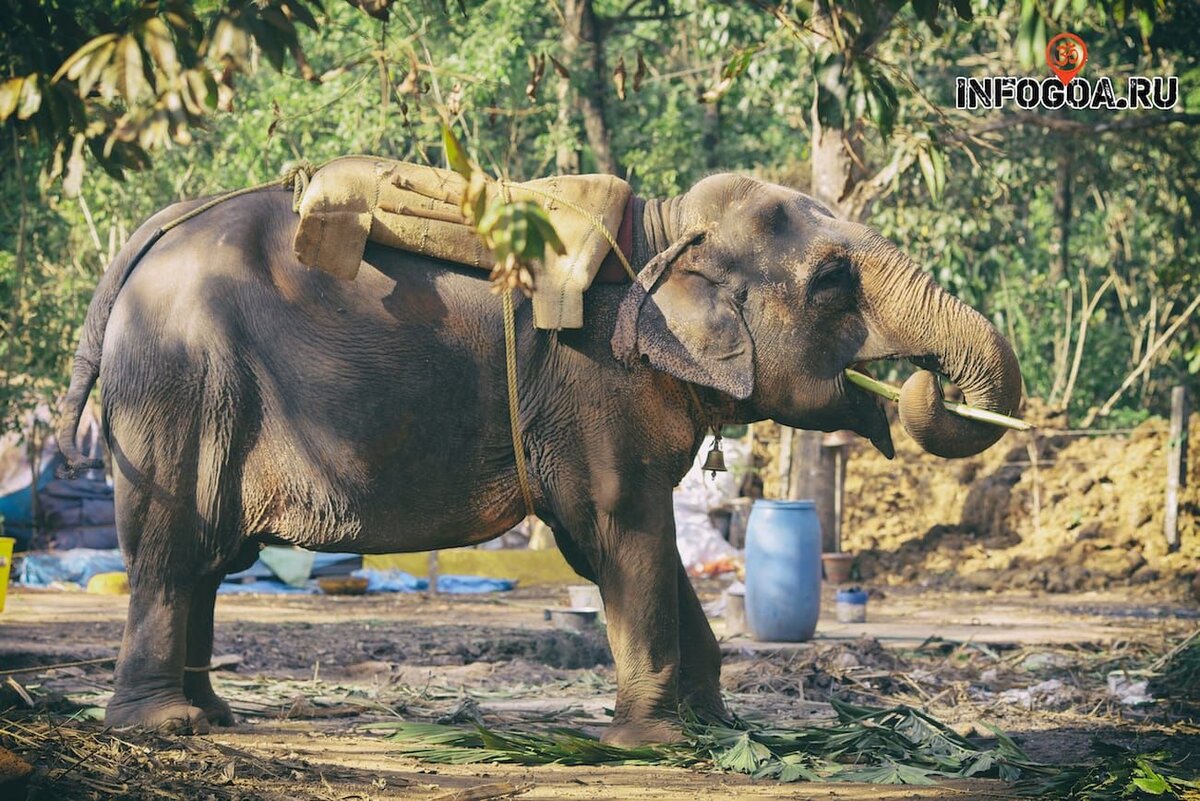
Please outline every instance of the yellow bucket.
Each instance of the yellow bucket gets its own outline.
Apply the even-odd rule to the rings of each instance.
[[[13,551],[16,541],[15,539],[6,537],[0,537],[0,613],[4,610],[6,596],[11,567]]]

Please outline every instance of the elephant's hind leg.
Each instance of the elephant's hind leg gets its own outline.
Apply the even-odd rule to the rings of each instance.
[[[117,522],[131,587],[126,627],[115,672],[115,691],[106,709],[105,723],[111,727],[199,733],[209,730],[206,713],[187,699],[183,687],[188,625],[196,585],[194,562],[179,552],[181,544],[189,543],[187,524],[195,525],[182,510],[189,505],[177,490],[157,485],[152,472],[137,469],[117,443],[113,449],[116,462]]]
[[[115,674],[115,691],[106,709],[105,724],[117,728],[136,728],[185,733],[205,733],[209,728],[206,712],[188,700],[183,691],[183,673],[186,645],[186,629],[192,598],[191,588],[179,582],[165,581],[130,569],[131,596],[125,633]]]
[[[234,717],[228,704],[216,694],[211,684],[210,669],[213,647],[213,619],[217,589],[223,577],[219,573],[199,579],[192,593],[187,628],[186,664],[183,676],[183,691],[189,702],[203,711],[209,723],[220,726],[234,726]]]

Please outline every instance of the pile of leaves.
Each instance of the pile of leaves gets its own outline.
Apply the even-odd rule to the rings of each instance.
[[[687,743],[627,749],[608,745],[581,731],[570,729],[496,732],[479,725],[469,728],[423,723],[391,723],[371,726],[376,730],[389,730],[406,755],[435,763],[462,764],[487,763],[585,765],[607,764],[680,766],[735,772],[782,781],[849,781],[888,784],[930,785],[940,778],[999,778],[1007,781],[1047,773],[1050,769],[1031,760],[1008,736],[993,727],[994,742],[986,745],[960,735],[930,716],[912,707],[870,708],[832,700],[837,720],[830,725],[791,729],[771,728],[738,721],[731,725],[706,724],[691,720],[686,727]]]
[[[1200,799],[1200,782],[1175,775],[1175,768],[1169,762],[1170,756],[1165,752],[1141,753],[1113,744],[1093,741],[1093,751],[1101,758],[1091,764],[1061,770],[1043,782],[1027,784],[1024,788],[1037,797],[1062,798],[1074,801],[1110,801],[1150,797],[1169,799]]]
[[[427,762],[449,764],[505,763],[527,765],[650,765],[733,772],[785,782],[860,782],[881,784],[930,785],[941,779],[990,778],[1010,782],[1021,795],[1077,801],[1113,801],[1142,798],[1200,799],[1200,783],[1163,751],[1145,753],[1097,740],[1091,746],[1096,759],[1082,765],[1058,766],[1033,761],[1005,732],[988,725],[993,736],[985,741],[960,735],[925,713],[908,706],[876,708],[849,704],[832,699],[836,720],[829,725],[788,729],[760,726],[739,719],[729,726],[688,721],[687,743],[629,748],[609,745],[578,729],[496,731],[479,724],[469,727],[412,722],[373,724],[372,730],[389,732],[404,754]]]

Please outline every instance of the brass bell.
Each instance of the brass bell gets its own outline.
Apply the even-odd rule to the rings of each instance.
[[[723,452],[721,449],[721,440],[718,436],[714,441],[712,449],[708,453],[702,467],[702,471],[711,471],[713,479],[715,477],[716,472],[727,472]]]

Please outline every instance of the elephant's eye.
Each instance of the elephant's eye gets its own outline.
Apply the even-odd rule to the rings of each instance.
[[[847,260],[840,258],[824,262],[814,269],[807,284],[807,294],[809,298],[818,300],[831,299],[853,291],[855,279],[853,268]]]

